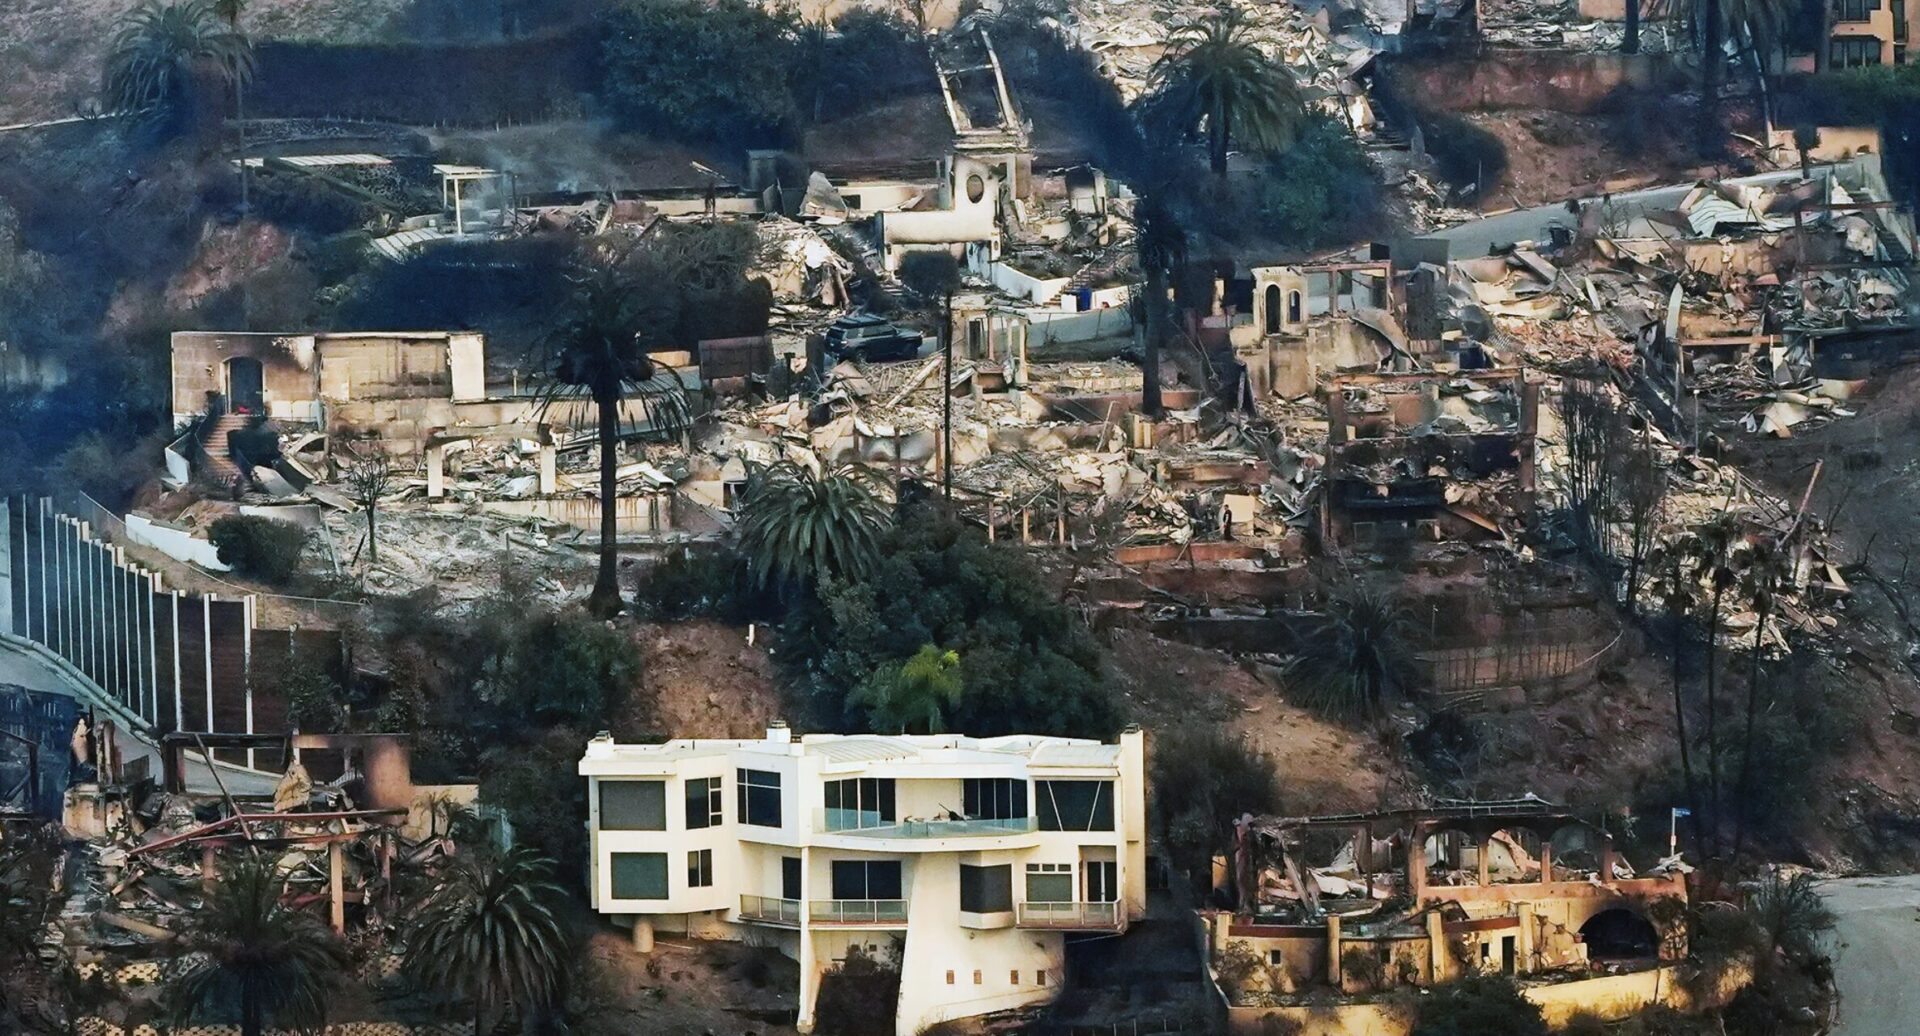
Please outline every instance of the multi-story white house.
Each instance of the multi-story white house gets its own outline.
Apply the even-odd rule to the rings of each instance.
[[[908,1036],[935,1022],[1045,1002],[1062,982],[1066,940],[1076,933],[1118,934],[1145,912],[1144,735],[1131,727],[1114,743],[1043,736],[793,735],[778,723],[760,740],[676,740],[654,745],[618,744],[605,734],[589,742],[579,770],[589,780],[592,902],[596,910],[632,923],[637,946],[649,950],[655,931],[774,945],[800,962],[799,1024],[810,1032],[821,975],[853,947],[897,957],[902,972],[896,1031]]]

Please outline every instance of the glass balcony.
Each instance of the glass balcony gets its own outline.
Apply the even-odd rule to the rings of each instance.
[[[907,908],[905,900],[815,900],[810,903],[810,918],[813,924],[839,925],[905,925],[907,920]]]
[[[816,812],[815,829],[821,832],[878,838],[939,838],[1019,834],[1036,830],[1036,819],[1032,817],[992,819],[922,819],[886,820],[878,812],[841,809],[822,809]]]
[[[740,919],[783,925],[798,926],[801,919],[801,904],[799,900],[743,895],[739,911]]]
[[[1024,928],[1113,931],[1122,928],[1123,916],[1120,911],[1120,904],[1113,902],[1023,902],[1016,905],[1016,926]]]

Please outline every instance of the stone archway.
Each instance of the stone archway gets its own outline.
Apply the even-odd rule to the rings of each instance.
[[[1580,928],[1581,937],[1586,944],[1590,960],[1636,960],[1658,957],[1661,939],[1655,926],[1642,915],[1626,907],[1613,907],[1594,914]]]

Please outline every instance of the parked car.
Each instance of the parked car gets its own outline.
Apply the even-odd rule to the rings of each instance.
[[[923,341],[921,334],[908,328],[902,328],[878,316],[861,314],[839,318],[826,332],[826,348],[838,359],[852,359],[864,361],[913,359],[917,356]]]

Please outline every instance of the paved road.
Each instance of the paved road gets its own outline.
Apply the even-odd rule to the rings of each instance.
[[[1508,245],[1520,240],[1547,241],[1552,223],[1571,227],[1576,220],[1562,202],[1494,215],[1435,232],[1424,237],[1445,239],[1451,242],[1453,257],[1457,259],[1485,255],[1491,247]],[[1693,185],[1689,184],[1664,186],[1619,193],[1611,197],[1624,213],[1635,217],[1649,210],[1675,208]],[[1799,178],[1799,171],[1794,169],[1733,179],[1728,183],[1762,185]]]
[[[1911,1036],[1920,1030],[1920,874],[1895,877],[1847,879],[1824,883],[1821,888],[1837,917],[1835,936],[1836,979],[1840,994],[1839,1017],[1833,1036]]]

